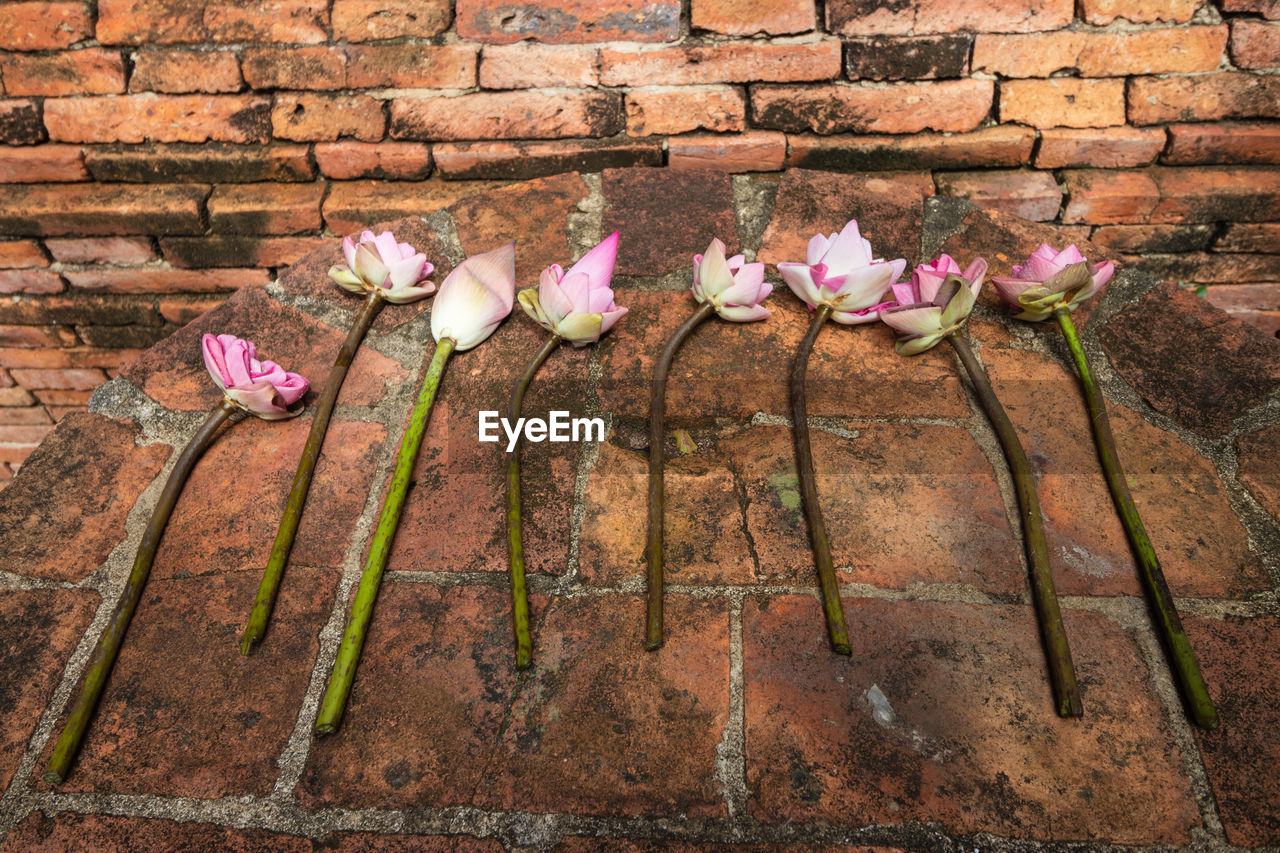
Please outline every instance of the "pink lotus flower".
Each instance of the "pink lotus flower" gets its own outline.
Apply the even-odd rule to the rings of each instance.
[[[454,340],[456,351],[465,351],[483,342],[509,314],[513,306],[515,286],[515,242],[494,250],[469,257],[449,274],[441,285],[432,307],[431,324],[432,333],[437,343],[447,338]]]
[[[978,257],[963,272],[950,256],[944,254],[927,265],[921,264],[913,272],[910,282],[890,285],[896,301],[881,311],[880,319],[900,333],[894,349],[901,355],[914,355],[927,351],[949,334],[959,328],[968,317],[980,291],[988,266],[984,258]]]
[[[557,264],[553,264],[542,271],[539,287],[522,290],[518,297],[521,306],[529,316],[550,332],[578,347],[596,342],[628,312],[627,308],[616,305],[610,284],[617,253],[619,232],[615,232],[589,251],[566,272]]]
[[[255,343],[229,335],[206,335],[202,339],[203,358],[208,371],[227,399],[239,407],[267,420],[283,419],[297,415],[302,407],[289,408],[303,397],[309,387],[308,379],[298,374],[289,373],[272,361],[257,359]]]
[[[343,288],[353,292],[375,293],[385,301],[400,304],[422,299],[435,291],[435,285],[426,279],[435,269],[423,254],[407,243],[398,243],[391,232],[385,231],[376,236],[369,230],[362,232],[358,245],[349,237],[344,238],[342,244],[346,265],[333,265],[328,274]]]
[[[1090,264],[1073,244],[1060,252],[1055,252],[1048,244],[1042,244],[1022,265],[1013,267],[1011,276],[993,276],[992,281],[1002,299],[1013,307],[1023,309],[1017,316],[1020,320],[1039,321],[1046,319],[1058,309],[1070,311],[1100,290],[1114,275],[1114,264],[1109,261],[1096,265]]]
[[[856,220],[850,220],[839,234],[815,235],[808,244],[805,263],[785,262],[778,264],[778,270],[792,291],[813,310],[819,305],[828,305],[832,310],[832,319],[843,324],[871,323],[888,303],[882,301],[889,286],[901,276],[906,266],[904,258],[888,261],[874,258],[869,241],[861,237]]]
[[[764,263],[745,263],[744,255],[739,254],[727,259],[725,255],[725,244],[714,237],[704,254],[694,255],[694,277],[691,290],[698,303],[710,303],[721,318],[736,322],[750,322],[767,318],[772,313],[760,304],[772,292],[772,285],[764,281]]]

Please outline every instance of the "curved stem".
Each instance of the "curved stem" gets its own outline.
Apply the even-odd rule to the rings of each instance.
[[[522,532],[519,445],[518,439],[509,454],[507,472],[507,525],[516,661],[517,668],[526,668],[531,664],[532,654]],[[523,398],[533,378],[545,360],[563,342],[560,337],[553,335],[529,363],[512,392],[507,415],[509,422],[515,423],[520,416]]]
[[[237,408],[225,398],[210,414],[179,456],[158,500],[140,543],[128,581],[110,617],[106,628],[95,644],[67,719],[51,756],[44,780],[55,785],[63,781],[76,754],[110,673],[150,573],[165,527],[193,467],[212,441],[219,428]]]
[[[241,655],[249,655],[254,645],[264,636],[301,517],[335,403],[349,367],[368,329],[382,306],[382,299],[375,293],[370,293],[341,347],[319,400],[271,551],[240,645]]]
[[[793,432],[800,489],[811,538],[820,587],[829,640],[834,652],[844,655],[851,655],[851,649],[830,550],[829,541],[817,493],[808,423],[805,381],[811,350],[823,326],[831,313],[830,306],[822,305],[817,307],[809,329],[799,346],[792,366],[790,392],[793,421]]]
[[[974,354],[966,337],[957,331],[947,335],[969,375],[980,402],[999,439],[1015,485],[1026,545],[1033,595],[1045,647],[1058,716],[1078,717],[1084,714],[1066,633],[1049,564],[1048,548],[1035,480],[1025,453],[1013,425],[995,394],[988,376]]]
[[[1096,445],[1107,483],[1129,540],[1136,556],[1140,575],[1156,623],[1172,662],[1183,696],[1197,725],[1210,730],[1218,728],[1219,719],[1196,658],[1185,632],[1159,562],[1132,498],[1119,458],[1101,390],[1096,383],[1069,312],[1059,309],[1055,316],[1066,338],[1082,383]]]
[[[446,338],[438,343],[424,379],[399,448],[394,470],[365,562],[358,588],[314,727],[316,735],[327,735],[336,730],[342,718],[393,539],[399,522],[410,480],[444,368],[456,345],[452,339]]]
[[[663,641],[663,598],[664,568],[663,564],[664,486],[665,399],[668,373],[675,354],[693,330],[714,313],[714,306],[705,301],[675,332],[659,355],[655,368],[650,398],[648,512],[647,567],[647,604],[645,649],[651,651],[661,648]]]

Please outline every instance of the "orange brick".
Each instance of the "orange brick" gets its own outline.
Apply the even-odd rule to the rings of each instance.
[[[430,174],[432,166],[430,147],[424,144],[409,142],[394,142],[366,143],[348,140],[334,143],[318,143],[315,147],[316,162],[322,174],[329,178],[343,180],[362,178],[413,180],[425,178]]]
[[[252,89],[340,89],[346,87],[346,55],[340,47],[312,46],[308,47],[280,47],[246,48],[242,54],[241,69],[245,81]]]
[[[761,33],[774,35],[806,32],[814,29],[816,14],[814,0],[692,0],[691,9],[692,27],[726,35],[750,35]]]
[[[1184,23],[1189,22],[1204,0],[1081,0],[1082,15],[1088,23],[1096,25],[1107,25],[1120,18],[1136,23]]]
[[[821,134],[848,132],[867,133],[912,133],[924,130],[959,132],[974,130],[987,116],[991,107],[994,85],[988,80],[960,80],[883,86],[836,85],[820,86],[754,86],[751,91],[752,119],[758,127],[795,132],[809,131]]]
[[[49,432],[53,430],[53,424],[13,425],[0,425],[0,446],[37,446]],[[6,462],[15,460],[4,459]]]
[[[262,287],[272,278],[267,270],[225,268],[193,270],[150,268],[136,269],[103,267],[65,273],[72,289],[105,293],[195,293],[231,291],[247,287]]]
[[[123,58],[119,52],[100,48],[83,49],[49,54],[17,54],[0,57],[0,75],[4,81],[5,91],[10,95],[41,95],[45,96],[122,93],[125,89],[125,82]]]
[[[1029,164],[1037,133],[1032,129],[1014,125],[998,125],[963,134],[922,133],[902,136],[843,136],[830,138],[799,135],[788,135],[788,165],[847,172],[862,171],[926,170],[938,168],[967,168],[1017,166]]]
[[[691,86],[687,87],[643,87],[630,90],[625,97],[627,121],[627,133],[632,136],[663,135],[677,134],[697,130],[724,131],[740,131],[744,129],[746,104],[743,94],[736,88],[725,86]]]
[[[226,184],[215,187],[207,202],[210,230],[215,233],[246,234],[250,235],[291,234],[317,231],[322,227],[320,209],[325,190],[324,183],[256,183],[252,184]]]
[[[771,131],[750,131],[732,135],[701,134],[673,137],[668,141],[668,166],[673,169],[708,169],[738,173],[760,171],[779,171],[783,167],[787,152],[786,138],[783,133]]]
[[[1098,224],[1121,223],[1141,223],[1147,221],[1159,198],[1159,188],[1148,171],[1129,172],[1125,171],[1081,170],[1066,172],[1064,176],[1067,203],[1063,218],[1063,223],[1085,223]]]
[[[841,75],[841,45],[836,39],[805,43],[747,42],[655,48],[625,49],[603,48],[600,52],[600,82],[606,86],[680,85],[731,82],[787,82],[836,79]]]
[[[46,136],[39,105],[35,101],[24,99],[0,100],[0,136],[10,145],[28,145],[44,141]]]
[[[420,98],[397,98],[391,102],[391,136],[397,139],[447,140],[469,140],[613,136],[623,128],[620,95],[604,92],[511,91],[507,92],[483,92],[452,97]]]
[[[1280,223],[1229,223],[1226,229],[1213,246],[1215,251],[1228,252],[1280,252]]]
[[[376,142],[384,136],[386,120],[382,101],[363,95],[280,94],[271,113],[271,124],[274,135],[278,138],[300,141],[333,141],[343,137],[353,137],[364,142]]]
[[[141,354],[141,349],[107,348],[88,346],[67,346],[61,345],[36,349],[26,348],[0,348],[0,360],[16,368],[53,368],[62,369],[113,368]],[[113,328],[109,326],[101,327],[80,326],[81,329],[92,328]],[[130,328],[122,326],[114,328],[123,329]]]
[[[1135,128],[1124,126],[1103,130],[1095,129],[1047,128],[1041,132],[1035,164],[1037,168],[1084,167],[1112,168],[1141,166],[1153,163],[1163,150],[1166,140],[1166,133],[1160,128]]]
[[[78,342],[76,334],[72,329],[60,326],[12,325],[0,326],[0,348],[57,348],[71,346]],[[22,366],[5,360],[7,366]]]
[[[334,0],[331,13],[334,39],[338,41],[361,42],[407,37],[429,38],[447,30],[452,21],[452,3],[447,0],[399,0],[392,4],[383,0]]]
[[[456,0],[456,31],[465,39],[490,43],[511,43],[527,39],[552,43],[578,43],[620,41],[660,42],[675,41],[680,37],[680,0],[514,0]]]
[[[1269,123],[1224,122],[1218,123],[1175,124],[1168,127],[1169,146],[1161,160],[1167,164],[1280,164],[1280,126]]]
[[[1269,20],[1280,20],[1280,0],[1222,0],[1221,6],[1224,12],[1257,14]]]
[[[201,237],[176,237],[159,239],[160,248],[165,260],[177,268],[248,267],[274,268],[293,264],[316,249],[331,248],[335,245],[334,239],[318,236],[282,236],[266,237],[235,235],[210,235]]]
[[[32,425],[53,423],[53,418],[41,407],[31,407],[26,409],[14,408],[0,409],[0,424],[13,425]]]
[[[60,293],[64,289],[62,280],[58,274],[44,269],[0,269],[0,294],[15,294],[19,293],[34,294]]]
[[[1074,0],[1003,0],[997,3],[986,0],[920,0],[916,2],[869,2],[865,0],[828,0],[826,7],[827,31],[852,36],[875,35],[916,35],[965,31],[988,32],[1028,32],[1060,29],[1070,24],[1074,16]]]
[[[1209,222],[1221,220],[1250,221],[1274,220],[1280,205],[1280,169],[1264,167],[1206,167],[1156,167],[1149,170],[1159,189],[1159,201],[1149,219],[1153,222]]]
[[[551,175],[569,171],[598,172],[604,169],[662,165],[663,153],[661,139],[639,140],[623,137],[611,139],[576,139],[552,141],[441,143],[433,146],[432,150],[438,172],[446,180],[483,179],[521,179]]]
[[[1125,124],[1125,83],[1123,79],[1088,79],[1054,78],[1045,80],[1007,80],[1000,83],[999,115],[1002,122],[1022,123],[1041,128],[1064,127],[1105,127]]]
[[[1006,212],[1032,221],[1048,221],[1056,218],[1061,204],[1062,193],[1051,173],[1026,170],[989,170],[977,172],[940,172],[934,175],[938,194],[968,199],[980,206]]]
[[[1258,75],[1240,72],[1221,72],[1189,77],[1140,77],[1130,80],[1128,96],[1128,116],[1131,123],[1141,125],[1183,121],[1210,121],[1220,119],[1259,118],[1280,118],[1280,77]]]
[[[0,5],[0,50],[48,50],[64,48],[91,37],[93,33],[92,17],[87,4],[82,2],[13,2]]]
[[[92,394],[92,390],[60,389],[42,389],[35,392],[36,400],[47,406],[77,406],[81,408],[87,407]]]
[[[140,94],[112,98],[98,97],[45,100],[44,115],[50,138],[56,141],[104,143],[115,142],[138,143],[146,141],[165,142],[198,142],[217,141],[241,143],[266,143],[270,138],[271,99],[255,96],[160,95]]]
[[[476,84],[477,70],[477,51],[475,46],[457,44],[443,46],[421,45],[372,46],[347,47],[347,86],[351,88],[374,88],[387,87],[459,89],[472,87]]]
[[[587,46],[553,46],[527,42],[510,45],[488,45],[484,47],[479,70],[479,85],[485,89],[514,89],[552,87],[586,88],[598,85],[597,48]]]
[[[0,407],[25,407],[34,405],[37,401],[29,392],[22,388],[16,387],[12,385],[6,386],[0,386]]]
[[[248,43],[318,44],[328,40],[328,0],[205,0],[201,2],[186,0],[98,0],[96,35],[102,44],[153,45],[158,44]]]
[[[46,183],[87,180],[89,176],[84,164],[83,150],[78,146],[52,144],[33,147],[13,147],[7,146],[0,148],[0,183]]]
[[[1231,23],[1230,51],[1232,59],[1237,67],[1245,69],[1268,69],[1280,67],[1280,23],[1271,23],[1243,20],[1236,20]]]
[[[1217,68],[1224,54],[1228,33],[1226,25],[1152,29],[1124,32],[1090,32],[1068,31],[1028,34],[980,34],[975,38],[972,62],[973,70],[1008,77],[1025,78],[1048,77],[1059,70],[1076,69],[1082,77],[1116,77],[1139,74],[1212,71]]]
[[[9,371],[18,385],[29,390],[91,390],[106,379],[105,374],[99,369],[14,368]]]
[[[133,68],[129,83],[130,92],[148,91],[166,93],[233,93],[241,90],[243,83],[236,55],[229,51],[193,51],[177,49],[154,49],[137,51],[132,54]]]
[[[214,296],[206,297],[184,297],[162,298],[158,300],[158,310],[165,319],[172,323],[183,325],[195,319],[223,302],[225,297]]]
[[[323,212],[326,224],[335,234],[347,234],[367,228],[374,223],[389,221],[408,216],[427,216],[464,198],[500,186],[492,181],[439,181],[417,182],[350,181],[333,184],[325,200]]]
[[[0,242],[0,268],[37,268],[49,266],[49,262],[38,243],[33,240],[5,240]]]
[[[164,184],[141,185],[84,183],[57,185],[0,185],[0,233],[48,236],[74,235],[169,234],[202,233],[201,206],[209,191],[209,186]]]
[[[91,238],[52,238],[45,240],[45,244],[53,258],[61,263],[82,264],[112,264],[123,265],[147,263],[156,259],[150,238],[111,237]]]

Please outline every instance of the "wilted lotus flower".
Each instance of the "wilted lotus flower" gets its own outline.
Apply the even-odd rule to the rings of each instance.
[[[273,361],[257,359],[255,343],[229,335],[206,335],[202,339],[202,350],[205,364],[214,381],[223,391],[226,398],[239,407],[267,420],[283,419],[299,414],[301,407],[290,409],[309,389],[309,381],[301,375],[287,372]]]
[[[949,255],[943,254],[928,265],[921,264],[913,272],[911,282],[891,285],[897,302],[882,310],[879,318],[900,333],[894,349],[901,355],[915,355],[926,351],[960,326],[970,314],[981,288],[988,266],[984,258],[978,257],[963,272]]]
[[[514,301],[515,281],[515,241],[495,250],[469,257],[447,276],[433,302],[431,320],[431,332],[438,343],[447,338],[454,340],[456,351],[465,351],[483,342],[510,313]]]
[[[558,264],[552,264],[542,272],[538,289],[529,288],[520,292],[518,299],[525,312],[545,329],[578,347],[596,342],[628,312],[627,308],[616,305],[610,284],[617,253],[619,232],[615,232],[580,258],[566,273]]]
[[[766,319],[772,313],[759,304],[772,292],[772,285],[764,282],[764,263],[745,263],[745,256],[740,254],[726,259],[725,244],[714,237],[705,254],[694,255],[694,278],[691,290],[698,304],[710,302],[716,313],[724,319],[737,322],[747,322]]]
[[[993,276],[992,281],[1002,299],[1014,307],[1023,309],[1016,317],[1023,320],[1040,321],[1048,318],[1057,309],[1073,310],[1079,304],[1092,296],[1112,278],[1115,265],[1109,261],[1096,265],[1090,264],[1073,244],[1058,253],[1044,243],[1020,266],[1014,266],[1010,277]]]
[[[906,264],[904,259],[889,261],[874,258],[869,241],[861,237],[856,220],[850,220],[838,235],[815,235],[808,244],[805,263],[784,262],[778,264],[778,270],[793,292],[812,309],[824,304],[832,308],[832,319],[842,324],[872,323],[886,303],[881,302],[890,285],[902,275]]]
[[[398,243],[391,232],[385,231],[376,236],[369,230],[362,232],[358,245],[349,236],[343,239],[342,245],[347,264],[333,266],[328,273],[342,288],[359,293],[375,293],[385,301],[398,304],[408,303],[426,297],[435,291],[435,285],[426,279],[435,269],[423,254],[407,243]]]

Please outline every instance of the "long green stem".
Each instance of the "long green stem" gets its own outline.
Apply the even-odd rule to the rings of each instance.
[[[341,347],[319,400],[271,551],[240,645],[241,655],[249,655],[254,645],[264,636],[301,517],[335,403],[349,367],[368,329],[382,306],[382,299],[375,293],[370,293]]]
[[[439,384],[448,359],[457,343],[446,337],[438,343],[411,414],[408,426],[400,445],[393,474],[364,566],[358,588],[314,727],[316,735],[332,734],[336,730],[342,718],[393,539],[399,522],[410,480]]]
[[[1013,425],[995,394],[985,370],[975,356],[965,336],[957,331],[947,336],[969,375],[980,402],[999,439],[1015,485],[1026,545],[1033,595],[1045,648],[1058,716],[1077,717],[1084,715],[1081,698],[1049,562],[1048,548],[1035,480],[1026,455]]]
[[[664,481],[665,405],[666,386],[670,367],[676,353],[692,331],[715,312],[711,302],[704,302],[675,332],[659,355],[651,387],[649,428],[647,578],[647,604],[645,649],[651,651],[661,648],[664,640],[663,611],[664,576],[663,553],[664,521]]]
[[[820,331],[832,312],[830,306],[820,305],[816,310],[808,332],[800,344],[792,366],[790,396],[793,420],[793,432],[800,489],[811,538],[830,644],[834,652],[850,656],[851,650],[838,585],[836,580],[827,532],[817,492],[808,423],[805,381],[810,354]]]
[[[1172,596],[1154,550],[1134,503],[1119,458],[1101,390],[1096,383],[1069,312],[1059,308],[1055,316],[1067,340],[1082,383],[1096,445],[1107,483],[1129,540],[1137,558],[1140,577],[1154,618],[1172,662],[1184,698],[1197,725],[1209,730],[1218,729],[1219,719],[1196,658],[1183,627]]]
[[[195,464],[210,444],[219,428],[237,408],[225,398],[210,414],[179,456],[158,500],[147,527],[143,534],[128,581],[111,615],[107,626],[94,647],[66,722],[53,750],[44,778],[46,782],[57,785],[65,779],[111,671],[132,618],[140,600],[165,528],[188,477]]]
[[[518,442],[509,453],[507,472],[507,530],[508,536],[514,635],[516,647],[516,668],[526,668],[532,663],[532,646],[529,625],[529,610],[525,574],[525,564],[522,532],[519,446]],[[512,392],[508,408],[508,420],[515,424],[520,416],[523,398],[533,378],[545,360],[563,342],[560,337],[553,335],[529,363]]]

